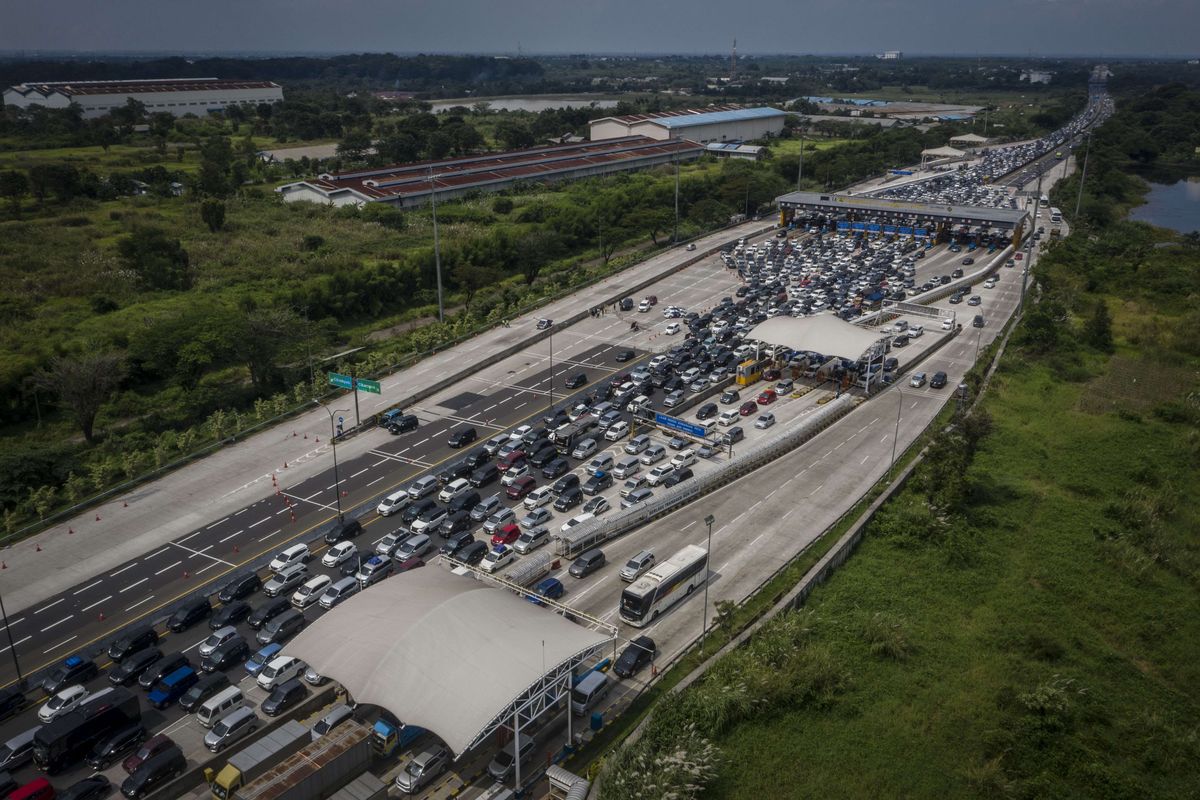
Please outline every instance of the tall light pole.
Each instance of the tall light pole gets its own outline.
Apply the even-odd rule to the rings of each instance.
[[[672,244],[678,243],[679,209],[680,177],[679,166],[679,161],[677,157],[674,162],[675,170],[674,212],[675,218],[672,239]]]
[[[897,452],[897,445],[901,415],[903,404],[903,394],[898,383],[895,387],[898,395],[898,400],[896,422],[893,443],[891,465],[889,469],[894,468]]]
[[[801,131],[800,138],[800,149],[799,164],[797,182],[797,190],[800,190],[803,172],[804,140],[805,142],[803,131]]]
[[[554,373],[553,368],[554,364],[553,359],[553,335],[551,331],[549,338],[549,381],[550,385],[549,392],[549,402],[548,413],[552,415],[554,404]]]
[[[431,166],[429,172],[429,180],[431,192],[431,199],[435,253],[435,265],[437,286],[438,314],[439,323],[444,322],[443,291],[440,258],[440,244],[436,205],[436,188]]]
[[[1089,128],[1087,142],[1085,149],[1085,157],[1081,172],[1081,176],[1077,196],[1077,201],[1075,209],[1073,221],[1077,222],[1079,218],[1082,196],[1082,192],[1086,176],[1088,157],[1090,153],[1090,144],[1092,136],[1092,132]]]
[[[348,409],[344,410],[340,409],[334,410],[322,405],[318,400],[314,399],[313,403],[324,410],[329,414],[331,426],[331,435],[330,439],[332,450],[335,481],[335,498],[339,521],[344,519],[340,498],[341,497],[340,480],[338,470],[338,464],[336,454],[336,431],[334,425],[334,417],[335,413],[348,413]]]
[[[702,632],[700,646],[700,652],[703,656],[706,635],[708,624],[708,591],[709,581],[706,574],[705,584],[703,618],[702,625]],[[707,549],[705,569],[708,570],[708,559],[711,559],[711,546],[712,528],[716,518],[710,514],[703,518],[708,530],[707,541]]]
[[[9,648],[14,664],[18,678],[18,683],[19,687],[24,688],[25,684],[25,679],[21,670],[13,639],[7,614],[3,604],[2,594],[0,594],[0,614],[3,618],[3,622],[9,643]]]

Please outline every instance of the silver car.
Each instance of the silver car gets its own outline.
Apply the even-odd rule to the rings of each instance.
[[[239,634],[235,626],[225,626],[212,633],[199,647],[199,654],[202,658],[209,655],[220,646]]]
[[[211,730],[204,736],[204,744],[213,753],[219,752],[257,729],[258,725],[258,720],[253,710],[245,706],[230,713],[215,724]]]

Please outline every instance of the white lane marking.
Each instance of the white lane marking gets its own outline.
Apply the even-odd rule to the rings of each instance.
[[[130,564],[115,572],[110,574],[108,577],[114,577],[124,572],[137,566],[136,562]]]
[[[72,641],[78,637],[78,635],[73,635],[73,636],[54,646],[43,651],[43,654],[47,654],[64,646]]]
[[[365,486],[371,486],[383,480],[387,476],[382,476],[369,483]]]
[[[868,461],[871,456],[867,455],[860,461],[860,465],[864,464]]]
[[[180,543],[184,542],[192,538],[193,538],[201,533],[201,531],[197,531],[179,540]]]
[[[151,595],[141,600],[136,603],[125,609],[126,613],[149,601],[153,599],[156,595]]]
[[[692,525],[696,524],[696,520],[693,520],[690,522],[681,529],[681,531],[684,531],[691,527]]]
[[[218,563],[229,563],[225,562],[214,561],[214,562],[196,571],[195,574],[198,575],[218,565]],[[231,563],[230,566],[234,566]]]
[[[258,539],[259,542],[265,541],[267,539],[271,538],[276,535],[282,532],[282,529],[279,529],[265,536]]]
[[[37,614],[47,610],[65,601],[65,597],[57,600],[37,610],[33,613]]]
[[[333,488],[331,485],[324,490],[320,490],[302,499],[309,500],[314,497],[318,496],[322,491],[328,490]]]
[[[43,633],[71,619],[74,615],[73,614],[67,616],[52,624],[42,629],[41,629],[40,633]]]
[[[265,522],[269,521],[270,517],[266,517],[248,526],[247,530],[251,529],[256,526]]]
[[[144,561],[162,554],[167,552],[170,550],[169,546],[163,548],[156,552],[144,557],[143,560]]]
[[[232,516],[237,516],[242,514],[249,510],[249,508],[248,507],[240,510],[234,513]]]
[[[127,586],[119,591],[119,593],[123,593],[132,589],[147,581],[148,581],[148,577],[141,579],[134,583]]]
[[[156,576],[161,574],[182,564],[182,561],[180,560],[154,573]]]
[[[881,436],[880,442],[882,443],[886,442],[889,437],[886,433],[882,438]]]
[[[103,580],[98,580],[88,585],[73,592],[73,596],[76,596],[100,584]]]
[[[813,491],[809,496],[810,498],[820,491],[823,487],[825,483],[823,483],[820,485],[815,489]]]
[[[387,462],[390,459],[384,458],[379,461],[372,464],[372,467],[376,467]]]
[[[223,523],[229,519],[228,516],[218,521],[213,523],[206,527],[206,530],[210,530],[215,527]]]
[[[186,648],[181,652],[185,653],[198,647],[204,643],[207,639],[208,638],[202,639],[196,642],[192,645]]]
[[[214,556],[208,555],[206,551],[211,549],[215,545],[210,545],[199,551],[179,545],[175,545],[182,549],[190,552],[192,555],[188,557],[203,556],[212,559],[217,562],[226,564],[228,566],[232,567],[236,566],[230,562],[218,558]]]
[[[31,634],[13,643],[15,645],[19,645],[24,643],[32,638]],[[5,646],[4,648],[0,649],[0,653],[7,652],[10,648],[11,650],[10,646]]]
[[[364,468],[364,469],[351,475],[350,478],[351,479],[355,478],[364,473],[368,471],[369,468]]]
[[[85,612],[106,601],[112,599],[112,595],[109,595],[104,598],[95,602],[88,606],[81,609],[81,611]]]
[[[219,539],[219,543],[223,543],[245,532],[245,529],[242,529],[220,540]]]

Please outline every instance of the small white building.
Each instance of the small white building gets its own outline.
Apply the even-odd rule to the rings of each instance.
[[[273,104],[283,101],[282,88],[274,82],[229,80],[213,78],[170,79],[23,83],[11,86],[3,91],[4,105],[25,108],[36,105],[61,110],[75,104],[80,107],[84,118],[100,117],[126,105],[130,97],[144,104],[147,114],[164,112],[179,116],[191,113],[199,116],[236,105],[254,108],[261,104]]]
[[[776,136],[782,131],[787,113],[770,107],[741,108],[736,106],[724,106],[706,109],[697,109],[603,118],[589,121],[589,134],[592,141],[635,136],[645,136],[655,140],[685,139],[699,143],[753,140]]]

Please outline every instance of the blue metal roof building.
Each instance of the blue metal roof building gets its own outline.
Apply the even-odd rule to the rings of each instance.
[[[657,120],[657,123],[674,130],[690,127],[775,118],[784,119],[787,113],[767,106],[735,110],[711,112],[679,117],[668,117]]]

